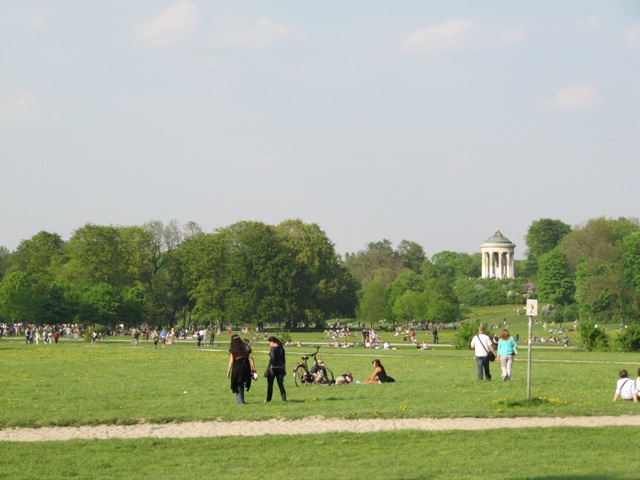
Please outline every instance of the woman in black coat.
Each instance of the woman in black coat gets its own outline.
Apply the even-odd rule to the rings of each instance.
[[[277,338],[272,336],[268,339],[270,344],[269,363],[267,370],[267,395],[266,402],[270,402],[273,394],[273,385],[275,379],[277,381],[280,392],[282,401],[287,401],[286,397],[286,393],[284,385],[284,377],[286,374],[286,366],[285,351],[281,341]]]
[[[233,335],[231,341],[229,350],[230,354],[227,377],[231,379],[231,389],[236,395],[237,404],[245,404],[244,393],[245,389],[249,391],[251,384],[252,374],[256,372],[255,362],[252,355],[252,351],[248,343],[244,341],[237,335]]]

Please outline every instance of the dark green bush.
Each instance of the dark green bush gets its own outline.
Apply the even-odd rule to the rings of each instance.
[[[617,347],[623,351],[632,352],[636,352],[640,351],[640,323],[634,323],[627,326],[618,336],[616,340]]]
[[[599,328],[595,322],[591,321],[581,321],[578,330],[581,348],[588,351],[609,351],[609,338],[607,334],[603,329]]]

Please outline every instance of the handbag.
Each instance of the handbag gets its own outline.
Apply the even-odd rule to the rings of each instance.
[[[483,347],[484,349],[487,353],[487,357],[490,362],[491,362],[495,361],[496,357],[493,351],[487,349],[483,342],[480,340],[479,336],[476,336],[476,337]]]
[[[272,366],[268,366],[264,373],[264,377],[267,378],[271,376],[275,376],[274,371],[273,373],[273,368]]]

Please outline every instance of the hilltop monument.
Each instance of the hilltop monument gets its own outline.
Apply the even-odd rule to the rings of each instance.
[[[496,278],[494,279],[514,278],[514,250],[516,245],[503,235],[498,228],[493,236],[489,237],[481,246],[482,260],[482,278],[487,279]]]

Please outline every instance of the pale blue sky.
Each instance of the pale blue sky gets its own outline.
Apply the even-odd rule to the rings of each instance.
[[[429,256],[445,249],[473,253],[498,228],[517,245],[517,257],[524,255],[524,236],[532,221],[554,217],[574,226],[594,217],[640,216],[640,1],[440,1],[267,2],[111,0],[107,2],[2,0],[0,6],[0,245],[12,249],[41,230],[59,233],[65,239],[87,222],[105,225],[140,225],[150,220],[197,221],[207,232],[246,219],[275,224],[292,217],[322,226],[340,254],[362,250],[368,242],[387,238],[395,244],[405,239],[420,243]]]

